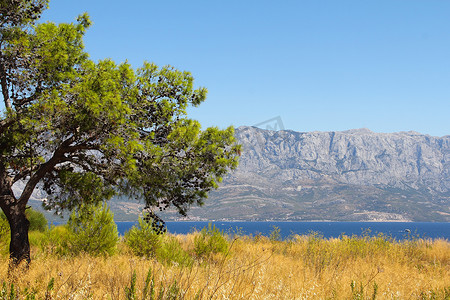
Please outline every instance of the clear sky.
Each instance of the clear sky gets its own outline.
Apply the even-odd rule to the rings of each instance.
[[[376,132],[416,131],[436,136],[450,135],[450,1],[438,0],[394,0],[350,1],[298,0],[294,1],[236,0],[219,1],[203,0],[168,0],[164,1],[144,0],[117,1],[113,0],[51,0],[43,19],[58,22],[72,22],[80,13],[88,12],[94,24],[86,34],[85,45],[93,60],[111,58],[117,62],[127,60],[137,68],[145,59],[160,65],[169,64],[179,69],[191,71],[198,86],[208,87],[208,99],[201,106],[189,111],[190,117],[199,120],[203,126],[253,125],[280,116],[285,128],[297,131],[334,131],[365,127]]]

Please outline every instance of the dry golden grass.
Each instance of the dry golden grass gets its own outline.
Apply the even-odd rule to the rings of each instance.
[[[142,299],[147,273],[151,270],[154,281],[154,296],[163,295],[162,299],[385,299],[450,299],[450,242],[443,240],[412,240],[399,243],[383,238],[366,238],[345,237],[337,239],[323,239],[315,235],[294,237],[291,241],[272,241],[267,238],[239,237],[231,241],[228,254],[216,254],[203,259],[195,258],[191,264],[184,265],[162,263],[155,259],[144,259],[132,255],[125,245],[120,244],[118,254],[108,257],[77,256],[73,257],[58,257],[36,247],[32,249],[33,260],[28,272],[19,272],[8,278],[8,260],[4,256],[0,261],[0,283],[5,282],[8,291],[12,282],[15,289],[20,289],[19,294],[25,295],[24,289],[36,291],[36,299],[126,299],[126,288],[130,288],[134,271],[136,275],[135,291],[130,290],[128,299]],[[193,254],[194,234],[176,236],[184,250]],[[1,294],[0,299],[7,299]]]

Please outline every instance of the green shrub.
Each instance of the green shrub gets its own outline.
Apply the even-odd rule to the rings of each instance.
[[[29,230],[32,231],[38,231],[43,232],[47,230],[48,228],[48,222],[43,213],[34,209],[30,207],[30,208],[26,210],[26,214],[27,218],[30,222],[30,225]]]
[[[163,240],[160,246],[156,251],[157,259],[169,265],[176,264],[186,266],[192,265],[193,260],[189,254],[182,248],[181,244],[174,236],[166,235]]]
[[[73,254],[86,253],[93,255],[111,255],[115,252],[118,240],[119,240],[117,228],[113,218],[113,214],[107,206],[106,204],[94,206],[90,205],[84,205],[77,210],[73,212],[68,221],[67,226],[68,233],[66,241],[62,240],[63,244],[65,242],[68,249],[69,253]]]
[[[157,250],[160,246],[162,241],[163,234],[158,234],[158,231],[153,228],[151,220],[148,222],[143,220],[143,218],[139,218],[137,226],[133,226],[125,235],[125,242],[130,248],[134,254],[138,256],[151,257],[155,256]]]
[[[189,265],[192,263],[192,259],[187,252],[183,250],[179,241],[175,237],[162,233],[153,227],[152,220],[144,221],[145,218],[139,218],[138,224],[132,227],[125,235],[124,239],[126,243],[135,255],[143,257],[156,257],[158,260],[167,264]]]
[[[210,223],[209,223],[207,229],[206,227],[201,230],[200,233],[195,236],[194,241],[194,252],[197,257],[201,257],[208,256],[213,253],[221,253],[226,254],[228,251],[229,244],[223,232]]]

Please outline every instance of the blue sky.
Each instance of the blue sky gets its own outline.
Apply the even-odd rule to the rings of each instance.
[[[53,0],[43,19],[58,22],[72,22],[80,13],[88,12],[94,23],[86,35],[85,45],[93,60],[111,58],[117,62],[127,60],[137,68],[145,59],[161,65],[170,64],[179,69],[191,71],[198,85],[209,89],[208,99],[200,107],[189,110],[189,116],[200,121],[203,126],[253,125],[280,116],[285,128],[297,131],[334,131],[365,127],[377,132],[416,131],[436,136],[450,135],[450,1],[379,0],[375,1],[318,0],[300,1],[229,0],[223,1],[170,0],[166,1],[140,0],[119,1],[89,0]]]

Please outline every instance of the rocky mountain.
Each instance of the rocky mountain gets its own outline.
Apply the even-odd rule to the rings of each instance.
[[[450,221],[450,136],[434,137],[415,132],[375,133],[367,129],[360,129],[337,132],[304,132],[263,130],[255,127],[241,127],[236,129],[236,137],[243,148],[239,167],[225,178],[219,189],[211,193],[205,205],[200,208],[194,207],[189,214],[189,220],[290,220],[295,221],[318,220],[349,221]],[[110,202],[117,220],[136,220],[141,204],[118,198]],[[168,220],[178,218],[175,214],[167,213],[163,216]]]
[[[302,132],[265,130],[253,127],[241,127],[236,130],[236,135],[243,148],[239,168],[226,178],[219,189],[211,194],[205,207],[193,209],[191,215],[193,219],[286,220],[387,221],[450,221],[450,136],[434,137],[415,132],[375,133],[367,129],[360,129],[337,132]]]

